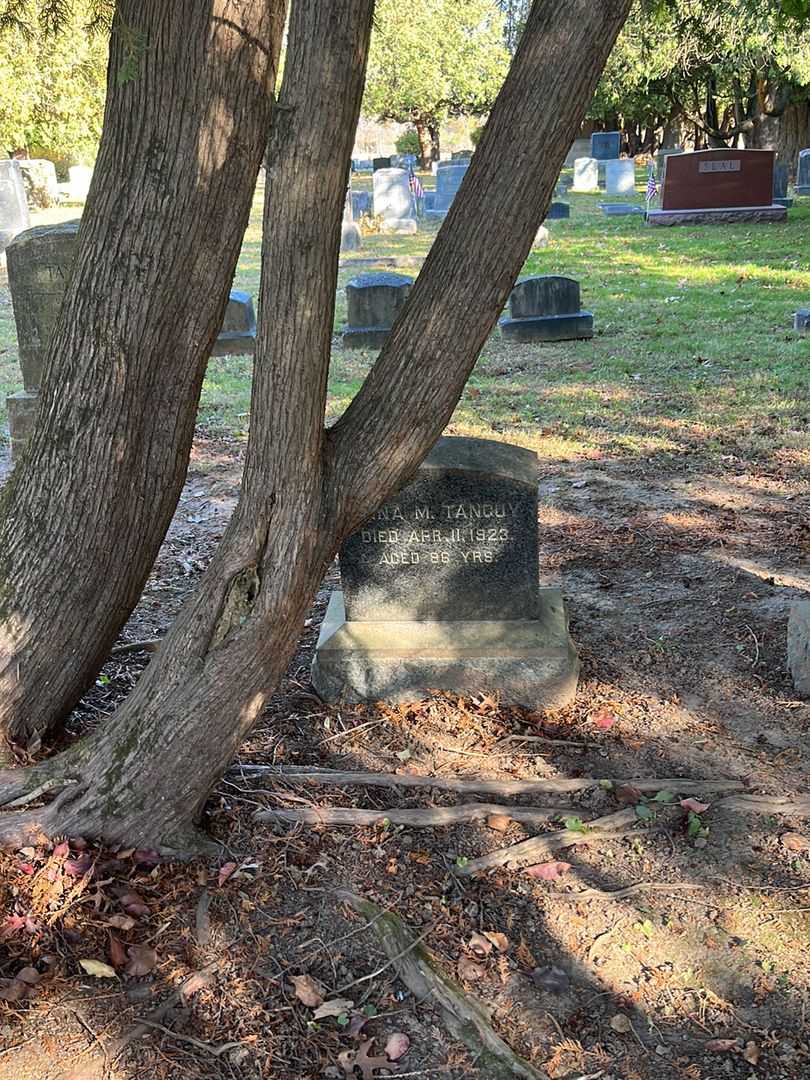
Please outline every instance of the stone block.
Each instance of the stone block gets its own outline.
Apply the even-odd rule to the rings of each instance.
[[[359,227],[356,223],[344,221],[342,225],[340,252],[349,251],[356,251],[362,249],[362,235]]]
[[[386,235],[415,235],[418,231],[418,224],[416,219],[412,217],[405,217],[403,218],[388,218],[384,219],[380,227],[380,233]]]
[[[0,160],[0,253],[4,252],[14,237],[30,227],[29,211],[22,172],[18,161],[10,159]]]
[[[535,235],[532,246],[535,249],[539,249],[547,247],[550,242],[550,233],[547,227],[543,225],[540,225]]]
[[[449,161],[439,161],[436,172],[436,190],[432,209],[425,212],[438,216],[444,216],[448,212],[465,176],[470,164],[469,159],[461,158]]]
[[[621,133],[617,131],[607,131],[603,132],[594,132],[591,136],[590,156],[594,159],[604,161],[618,159],[621,151]]]
[[[235,355],[254,355],[256,338],[256,321],[251,297],[248,293],[233,289],[230,294],[222,326],[211,353],[212,356]]]
[[[54,163],[46,159],[18,159],[25,186],[28,203],[32,207],[47,208],[57,205],[59,201],[59,192],[56,171]]]
[[[598,203],[600,208],[606,216],[615,216],[644,215],[646,211],[644,207],[635,204],[627,203]]]
[[[580,310],[580,285],[575,279],[554,275],[536,275],[518,280],[510,295],[509,306],[510,315],[501,319],[499,324],[504,339],[516,342],[542,342],[588,338],[593,336],[593,316],[591,312]]]
[[[799,153],[795,189],[796,196],[805,196],[810,195],[810,147],[802,150]]]
[[[375,171],[373,177],[373,199],[374,215],[386,220],[398,220],[411,219],[413,215],[413,198],[410,190],[408,173],[404,169],[394,168],[382,168]]]
[[[570,204],[562,201],[555,201],[550,204],[545,220],[557,220],[570,218]]]
[[[365,215],[371,215],[373,211],[373,202],[371,192],[351,191],[352,215],[355,220]]]
[[[749,223],[761,223],[772,224],[787,221],[787,207],[772,204],[768,206],[688,210],[650,210],[647,215],[647,223],[652,226],[709,225]]]
[[[799,601],[792,604],[789,614],[787,636],[787,655],[788,665],[796,691],[803,696],[810,696],[810,601]]]
[[[517,343],[548,342],[585,339],[592,338],[594,331],[593,313],[586,311],[570,315],[530,316],[523,318],[505,318],[500,321],[501,333],[506,340]]]
[[[794,315],[794,329],[801,333],[810,333],[810,308],[798,309]]]
[[[589,157],[587,158],[578,158],[574,163],[574,179],[572,188],[573,192],[589,192],[599,190],[599,171],[597,159]]]
[[[635,162],[631,159],[618,159],[605,161],[605,190],[607,195],[631,195],[635,193]]]
[[[343,345],[352,348],[380,348],[384,342],[399,310],[405,302],[414,279],[408,276],[385,272],[360,275],[348,282],[346,289],[348,313],[347,326],[343,334]]]
[[[39,393],[24,390],[8,396],[6,402],[9,426],[11,461],[17,460],[33,434],[39,403]]]

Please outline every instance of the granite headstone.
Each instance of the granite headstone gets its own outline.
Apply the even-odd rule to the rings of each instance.
[[[439,162],[436,174],[436,191],[432,210],[425,210],[429,214],[443,217],[448,211],[459,189],[469,167],[470,161],[464,158],[448,162]]]
[[[569,219],[570,215],[570,204],[562,201],[553,201],[550,205],[546,217],[547,220]]]
[[[805,334],[810,333],[810,308],[801,308],[796,311],[794,315],[794,329],[799,332]]]
[[[251,296],[246,292],[238,290],[231,290],[221,329],[215,341],[211,356],[255,355],[256,331],[256,321]]]
[[[777,222],[786,220],[787,209],[773,202],[774,151],[768,150],[729,149],[721,148],[667,156],[661,194],[661,208],[648,212],[648,223],[654,225],[703,224],[745,222]]]
[[[788,196],[789,174],[788,166],[784,163],[777,161],[774,163],[773,182],[773,202],[788,208],[792,207],[793,203],[793,199]]]
[[[348,315],[347,326],[343,334],[343,345],[352,348],[380,348],[385,340],[397,314],[406,301],[414,279],[408,276],[387,272],[380,272],[361,275],[350,280],[346,287]]]
[[[621,149],[621,133],[617,131],[606,131],[604,132],[594,132],[591,136],[591,143],[590,156],[599,161],[607,161],[619,158]]]
[[[392,164],[391,156],[380,156],[372,159],[372,170],[376,172],[378,170],[391,168]]]
[[[605,190],[607,195],[627,195],[635,193],[635,162],[631,159],[617,159],[605,161]]]
[[[580,310],[580,284],[575,280],[564,276],[548,275],[537,275],[520,279],[513,288],[509,300],[509,316],[501,319],[499,325],[504,339],[516,342],[543,342],[589,338],[593,336],[593,316],[591,312]]]
[[[18,159],[24,182],[29,207],[47,208],[57,205],[59,200],[59,191],[55,166],[52,161],[45,159]]]
[[[576,192],[589,192],[598,190],[599,184],[599,164],[596,158],[589,157],[577,159],[574,163],[574,176],[572,190]]]
[[[28,228],[30,221],[23,177],[18,160],[4,159],[0,161],[0,256],[4,252],[13,238]]]
[[[796,194],[800,196],[805,196],[810,195],[810,148],[799,151],[795,189]]]
[[[376,170],[373,176],[373,199],[375,216],[382,218],[382,230],[386,232],[403,233],[417,232],[417,227],[414,212],[413,197],[410,189],[408,173],[401,168],[384,168]]]
[[[345,542],[340,552],[342,591],[333,592],[319,638],[312,675],[315,687],[326,700],[417,700],[437,689],[469,694],[494,689],[503,701],[533,707],[552,707],[572,700],[579,668],[558,589],[538,589],[537,460],[534,452],[494,441],[453,437],[440,439],[414,479]]]

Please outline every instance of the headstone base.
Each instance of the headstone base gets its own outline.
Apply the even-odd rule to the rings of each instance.
[[[32,436],[38,409],[39,396],[37,392],[23,390],[6,397],[6,403],[9,426],[11,460],[17,460]]]
[[[796,185],[794,189],[797,196],[810,196],[810,185]]]
[[[600,203],[599,206],[606,216],[615,216],[644,215],[646,211],[644,207],[629,203]]]
[[[554,709],[573,702],[578,681],[579,661],[569,632],[562,595],[558,589],[541,589],[538,620],[442,622],[346,622],[342,591],[333,591],[320,633],[312,669],[312,684],[324,700],[331,702],[389,701],[404,702],[421,700],[435,689],[470,695],[484,690],[497,693],[502,702],[534,709]]]
[[[545,316],[532,316],[521,318],[502,317],[499,324],[503,337],[508,340],[521,343],[562,341],[593,338],[593,313],[586,311],[581,311],[573,314]]]
[[[409,235],[416,234],[418,230],[418,225],[416,219],[408,217],[409,218],[391,218],[383,219],[380,229],[381,234],[402,235]]]
[[[362,348],[381,349],[390,332],[390,327],[364,327],[359,328],[348,328],[343,332],[342,339],[344,347],[351,348]]]
[[[788,197],[774,197],[774,204],[785,207],[787,209],[792,208],[795,199]]]
[[[772,204],[768,206],[730,208],[712,208],[688,210],[651,210],[647,215],[647,224],[654,226],[733,224],[746,222],[753,223],[779,223],[787,220],[787,208]]]

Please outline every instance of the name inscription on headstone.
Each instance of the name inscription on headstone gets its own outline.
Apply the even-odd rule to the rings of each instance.
[[[741,159],[732,159],[730,160],[720,160],[700,161],[698,167],[700,173],[732,172],[737,172],[741,171]]]

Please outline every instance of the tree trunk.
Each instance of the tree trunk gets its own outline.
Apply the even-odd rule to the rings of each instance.
[[[437,123],[430,123],[428,127],[431,143],[431,161],[439,162],[440,158],[440,125]]]
[[[28,450],[3,493],[0,508],[0,747],[7,741],[29,752],[66,716],[92,680],[140,594],[172,516],[184,480],[205,363],[222,320],[267,137],[284,16],[284,0],[119,0],[112,35],[103,137],[80,232],[75,266],[48,352],[37,427]]]
[[[780,122],[777,146],[779,160],[788,166],[791,180],[795,183],[799,151],[810,146],[810,101],[806,100],[792,102],[786,106]]]
[[[271,137],[263,235],[272,238],[272,254],[265,248],[250,434],[240,501],[212,564],[130,697],[98,734],[39,767],[0,774],[1,806],[50,778],[76,781],[43,810],[0,816],[0,840],[16,844],[56,831],[177,849],[188,847],[206,797],[256,720],[293,652],[310,599],[342,539],[410,478],[450,418],[470,371],[507,298],[550,200],[562,161],[577,131],[613,42],[627,15],[631,0],[535,1],[508,77],[491,112],[472,163],[407,301],[363,386],[338,423],[326,431],[323,425],[345,177],[359,108],[373,0],[299,0],[293,10],[279,120]]]
[[[419,118],[414,121],[414,125],[419,141],[421,167],[426,170],[430,168],[432,157],[432,140],[428,125],[423,119]]]

